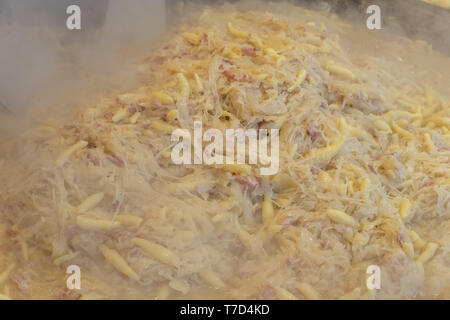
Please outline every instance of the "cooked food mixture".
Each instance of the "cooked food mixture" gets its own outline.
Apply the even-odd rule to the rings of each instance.
[[[427,85],[400,59],[360,53],[349,48],[356,38],[340,39],[352,29],[333,15],[287,6],[284,14],[238,10],[231,6],[206,10],[188,20],[168,37],[144,62],[142,87],[78,109],[76,116],[45,119],[12,140],[0,141],[0,292],[2,298],[139,299],[318,299],[450,298],[450,106],[448,96]],[[171,133],[179,127],[192,131],[195,120],[202,121],[203,129],[280,129],[279,170],[275,175],[260,175],[259,165],[244,164],[210,165],[203,164],[175,165],[171,159],[172,146]],[[379,266],[381,289],[367,289],[368,266]],[[82,288],[71,290],[66,284],[73,272],[66,273],[67,266],[79,266]],[[399,38],[406,51],[409,46],[430,51],[424,44]],[[449,66],[449,60],[441,56],[443,70]],[[364,41],[371,43],[370,32],[366,30]]]

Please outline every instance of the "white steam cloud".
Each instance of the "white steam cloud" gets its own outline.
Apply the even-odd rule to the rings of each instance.
[[[65,95],[83,95],[81,88],[101,89],[107,87],[107,83],[113,79],[112,75],[123,74],[121,82],[126,84],[129,68],[124,57],[130,54],[137,45],[142,49],[150,48],[153,41],[164,32],[166,19],[165,0],[98,0],[94,1],[88,0],[0,0],[0,103],[15,113],[21,113],[30,107],[54,102]],[[73,3],[81,7],[81,30],[67,30],[66,25],[67,14],[65,9]]]

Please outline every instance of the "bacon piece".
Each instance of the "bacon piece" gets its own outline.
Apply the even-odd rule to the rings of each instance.
[[[238,80],[236,75],[233,73],[227,70],[224,70],[223,73],[226,77],[234,81],[237,81]]]
[[[397,235],[397,240],[398,244],[399,244],[401,245],[403,241],[403,236],[401,232],[400,231]]]
[[[271,297],[272,295],[273,297],[273,289],[268,285],[266,285],[263,290],[262,293],[262,297],[265,299],[267,299]]]
[[[235,63],[228,59],[223,59],[223,62],[228,63],[226,64],[234,65]]]
[[[256,183],[252,183],[248,178],[244,176],[238,175],[239,176],[235,176],[235,180],[239,183],[245,186],[251,191],[252,191],[256,188],[257,184]]]
[[[238,176],[235,176],[235,180],[239,183],[247,187],[247,189],[251,192],[261,186],[261,179],[258,177],[254,177],[255,179],[255,181],[251,181],[251,179],[249,177],[240,175],[236,175]]]
[[[242,47],[241,51],[245,54],[251,56],[255,56],[258,51],[258,48],[254,47]]]
[[[156,100],[152,100],[152,106],[151,104],[152,109],[159,110],[166,110],[167,108],[160,103],[160,102]]]
[[[15,274],[11,276],[11,280],[16,284],[21,291],[25,292],[29,292],[30,288],[28,280],[23,277],[23,276],[16,274]]]
[[[289,215],[287,216],[283,219],[283,220],[281,224],[285,227],[286,226],[293,225],[298,221],[298,217],[294,217]]]
[[[108,120],[112,119],[113,115],[112,112],[107,112],[104,114],[104,118],[108,119]]]
[[[120,201],[116,200],[113,200],[111,203],[112,207],[116,210],[119,209],[120,205]]]
[[[308,124],[307,132],[313,142],[320,136],[321,136],[320,126],[319,126],[312,121]]]
[[[246,73],[244,74],[243,74],[240,80],[241,81],[243,82],[247,82],[252,83],[256,81],[256,79],[252,76]]]
[[[435,185],[434,184],[434,182],[432,181],[427,181],[426,183],[425,181],[422,185],[422,187],[427,187]]]
[[[89,149],[86,153],[85,160],[85,162],[89,164],[89,163],[94,165],[95,166],[99,166],[99,161],[97,157],[93,152],[93,151]]]
[[[174,54],[173,59],[180,59],[188,55],[188,53],[186,52],[182,52],[177,55],[175,55]]]
[[[299,258],[296,258],[292,256],[289,256],[286,260],[286,266],[292,266],[297,264],[300,260]]]
[[[119,167],[123,167],[124,165],[124,164],[123,160],[115,156],[110,155],[106,157],[108,158],[107,159],[113,163],[115,165]]]

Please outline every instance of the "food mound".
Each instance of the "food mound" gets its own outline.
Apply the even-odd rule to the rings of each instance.
[[[75,118],[48,118],[10,141],[2,141],[0,167],[0,292],[4,298],[48,298],[233,299],[317,299],[450,298],[450,234],[449,101],[385,59],[351,56],[337,35],[346,23],[324,14],[292,7],[296,15],[208,9],[176,29],[145,61],[145,80],[137,90],[102,99],[98,104],[79,109]],[[178,128],[192,130],[194,121],[201,121],[204,129],[279,129],[279,171],[273,175],[260,175],[259,164],[177,165],[171,161],[173,131]],[[81,267],[81,290],[66,289],[66,268],[72,264]],[[368,267],[375,265],[380,269],[381,289],[367,289]]]

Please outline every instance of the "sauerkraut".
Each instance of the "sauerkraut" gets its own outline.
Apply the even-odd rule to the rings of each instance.
[[[255,11],[241,12],[232,6],[205,10],[184,23],[146,59],[142,86],[133,91],[105,98],[98,104],[80,109],[75,118],[47,118],[11,141],[2,141],[0,164],[0,292],[4,298],[100,298],[171,299],[176,298],[277,299],[325,299],[450,298],[450,184],[449,155],[450,104],[448,98],[417,80],[409,68],[382,57],[358,54],[343,46],[338,35],[350,27],[332,15],[289,6],[286,14]],[[222,166],[174,165],[171,161],[171,132],[178,127],[191,130],[195,120],[200,120],[205,128],[275,128],[280,129],[280,170],[273,176],[261,176],[256,165],[244,170],[226,170]],[[81,290],[67,290],[64,273],[70,264],[81,267]],[[381,271],[381,290],[368,290],[366,282],[369,265],[378,265]]]

